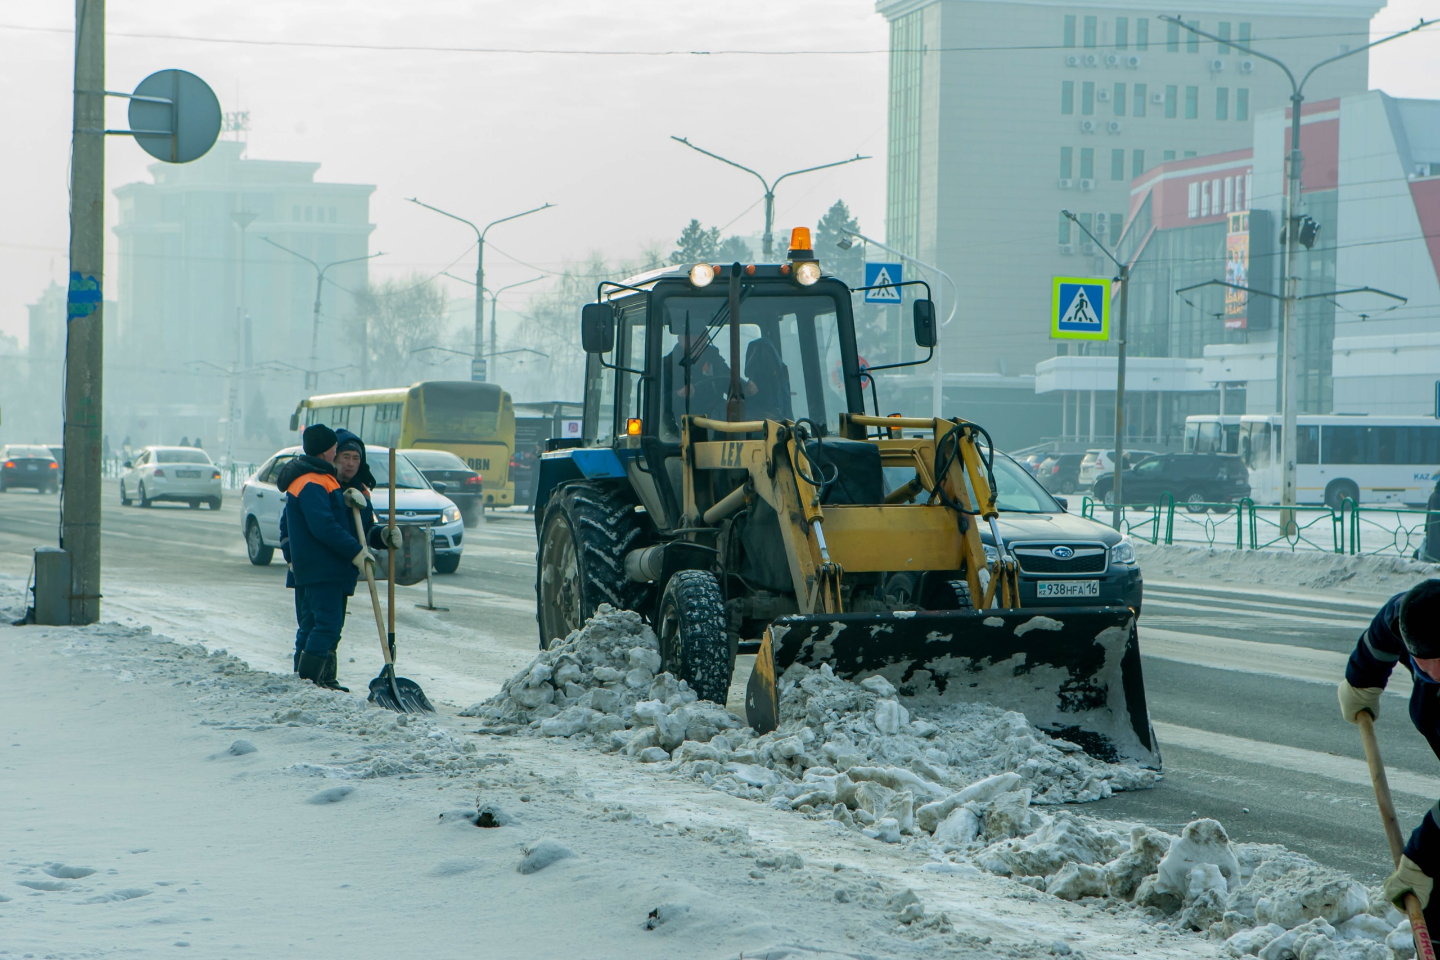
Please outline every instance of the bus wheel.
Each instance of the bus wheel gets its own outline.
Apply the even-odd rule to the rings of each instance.
[[[1353,481],[1346,479],[1336,479],[1327,485],[1324,497],[1324,504],[1333,510],[1340,510],[1344,499],[1348,498],[1354,503],[1358,504],[1360,496],[1358,486]]]

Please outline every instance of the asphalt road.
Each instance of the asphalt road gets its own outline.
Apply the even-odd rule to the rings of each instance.
[[[1329,595],[1290,588],[1147,580],[1141,638],[1149,704],[1163,753],[1165,777],[1157,789],[1128,794],[1080,810],[1109,818],[1141,820],[1174,832],[1197,816],[1215,817],[1236,840],[1280,843],[1370,880],[1389,872],[1389,855],[1367,775],[1357,729],[1339,719],[1334,688],[1349,652],[1383,596]],[[239,528],[238,497],[230,496],[219,512],[161,505],[147,510],[121,508],[112,483],[104,501],[104,619],[150,624],[157,632],[228,648],[259,666],[288,670],[294,621],[281,563],[256,568],[247,561]],[[535,656],[533,517],[504,512],[469,530],[460,571],[434,579],[436,611],[427,610],[424,586],[398,588],[396,608],[400,671],[443,699],[466,704],[494,693],[502,681]],[[1403,696],[1386,695],[1378,729],[1402,823],[1412,827],[1440,794],[1440,762],[1408,721]],[[0,494],[0,574],[25,577],[33,545],[55,542],[58,498],[24,491]],[[363,592],[352,599],[341,659],[341,681],[361,690],[381,663],[368,600]],[[746,669],[738,669],[731,709],[737,707]]]

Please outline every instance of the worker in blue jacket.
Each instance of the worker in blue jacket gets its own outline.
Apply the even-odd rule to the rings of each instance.
[[[1394,666],[1402,662],[1414,679],[1409,709],[1412,722],[1440,758],[1440,580],[1429,579],[1387,601],[1362,634],[1348,662],[1344,679],[1339,684],[1338,693],[1343,719],[1355,724],[1364,710],[1377,719],[1383,690]],[[1433,929],[1440,929],[1440,909],[1432,919],[1429,907],[1436,876],[1440,876],[1440,822],[1436,821],[1439,804],[1431,809],[1411,835],[1396,870],[1384,882],[1384,894],[1399,906],[1406,892],[1415,892]]]
[[[340,437],[327,426],[318,423],[306,428],[302,436],[303,455],[295,457],[281,471],[276,484],[286,495],[282,524],[282,550],[290,565],[286,584],[296,589],[296,672],[303,678],[330,689],[345,690],[338,684],[336,651],[344,621],[346,604],[366,563],[375,563],[374,553],[356,537],[351,511],[357,505],[368,525],[367,540],[384,532],[374,527],[368,496],[362,489],[344,488],[336,465]],[[343,430],[348,454],[359,453],[359,466],[364,466],[363,445],[357,436]],[[352,469],[347,480],[353,479],[357,471]]]

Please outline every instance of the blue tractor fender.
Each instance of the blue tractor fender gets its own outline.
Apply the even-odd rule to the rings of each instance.
[[[546,452],[541,456],[535,498],[535,520],[538,532],[543,521],[546,506],[554,488],[579,480],[612,479],[623,480],[628,476],[622,458],[631,459],[635,452],[627,450],[617,451],[608,447],[575,447]]]

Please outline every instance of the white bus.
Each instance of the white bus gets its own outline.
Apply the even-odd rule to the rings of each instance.
[[[1297,502],[1339,507],[1346,497],[1356,502],[1425,505],[1435,485],[1440,464],[1440,421],[1429,417],[1387,417],[1364,415],[1304,415],[1297,417],[1298,448],[1296,466]],[[1241,417],[1238,451],[1248,465],[1253,502],[1271,506],[1279,503],[1282,477],[1281,420],[1280,415],[1248,415]]]
[[[1238,452],[1238,448],[1241,415],[1192,415],[1186,417],[1183,452],[1188,453],[1222,453],[1233,454]]]

